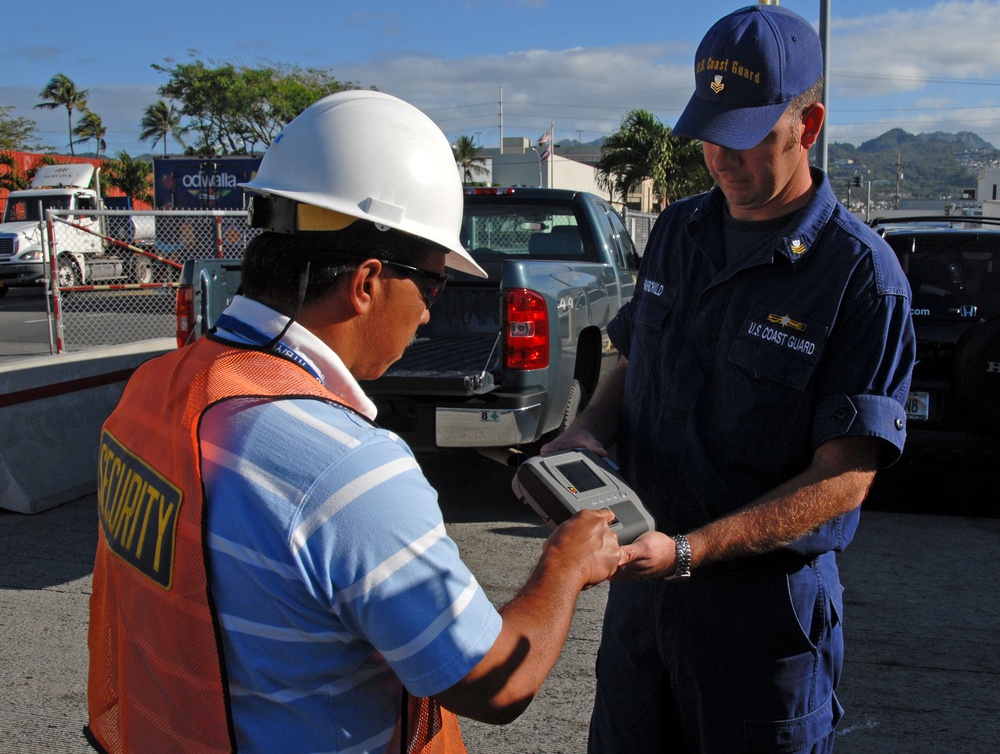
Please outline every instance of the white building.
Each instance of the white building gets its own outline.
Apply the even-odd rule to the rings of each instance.
[[[475,173],[472,177],[473,182],[504,186],[526,186],[584,191],[608,198],[608,193],[597,184],[595,164],[600,157],[600,146],[568,146],[558,145],[543,158],[543,148],[533,145],[529,139],[522,137],[512,137],[503,139],[503,150],[496,148],[479,148],[478,153],[484,162],[487,173]],[[649,211],[653,204],[652,181],[647,179],[635,197],[635,203],[641,207],[641,211]],[[618,206],[617,198],[611,198],[613,205]]]
[[[994,167],[989,167],[984,169],[979,179],[977,196],[982,208],[982,216],[987,217],[1000,217],[1000,168]]]

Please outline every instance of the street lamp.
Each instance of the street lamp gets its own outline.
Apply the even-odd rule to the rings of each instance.
[[[538,184],[539,188],[542,188],[542,162],[540,154],[537,148],[533,146],[529,146],[528,148],[535,153],[538,160]]]

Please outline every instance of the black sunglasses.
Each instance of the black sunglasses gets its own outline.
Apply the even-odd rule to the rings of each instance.
[[[396,262],[380,259],[382,264],[399,271],[403,276],[411,279],[420,278],[426,281],[426,285],[417,284],[426,307],[429,309],[442,292],[448,279],[448,275],[434,272]]]

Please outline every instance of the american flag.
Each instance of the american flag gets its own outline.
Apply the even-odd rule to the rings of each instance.
[[[540,161],[546,161],[549,157],[551,153],[551,132],[547,131],[538,139],[537,144],[539,148]]]

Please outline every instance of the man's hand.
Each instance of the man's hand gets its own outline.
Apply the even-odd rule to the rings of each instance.
[[[676,566],[676,544],[672,538],[658,531],[651,531],[640,536],[631,544],[621,548],[621,557],[615,579],[620,580],[653,577],[664,577],[672,574]]]
[[[591,431],[578,424],[575,424],[555,438],[541,447],[540,452],[544,454],[563,450],[584,449],[590,450],[601,457],[606,457],[608,453],[604,446],[594,435]]]
[[[616,535],[609,529],[614,516],[609,510],[582,510],[554,530],[543,546],[543,559],[550,568],[577,569],[581,579],[580,588],[596,585],[610,578],[618,567],[621,557],[621,552]]]

